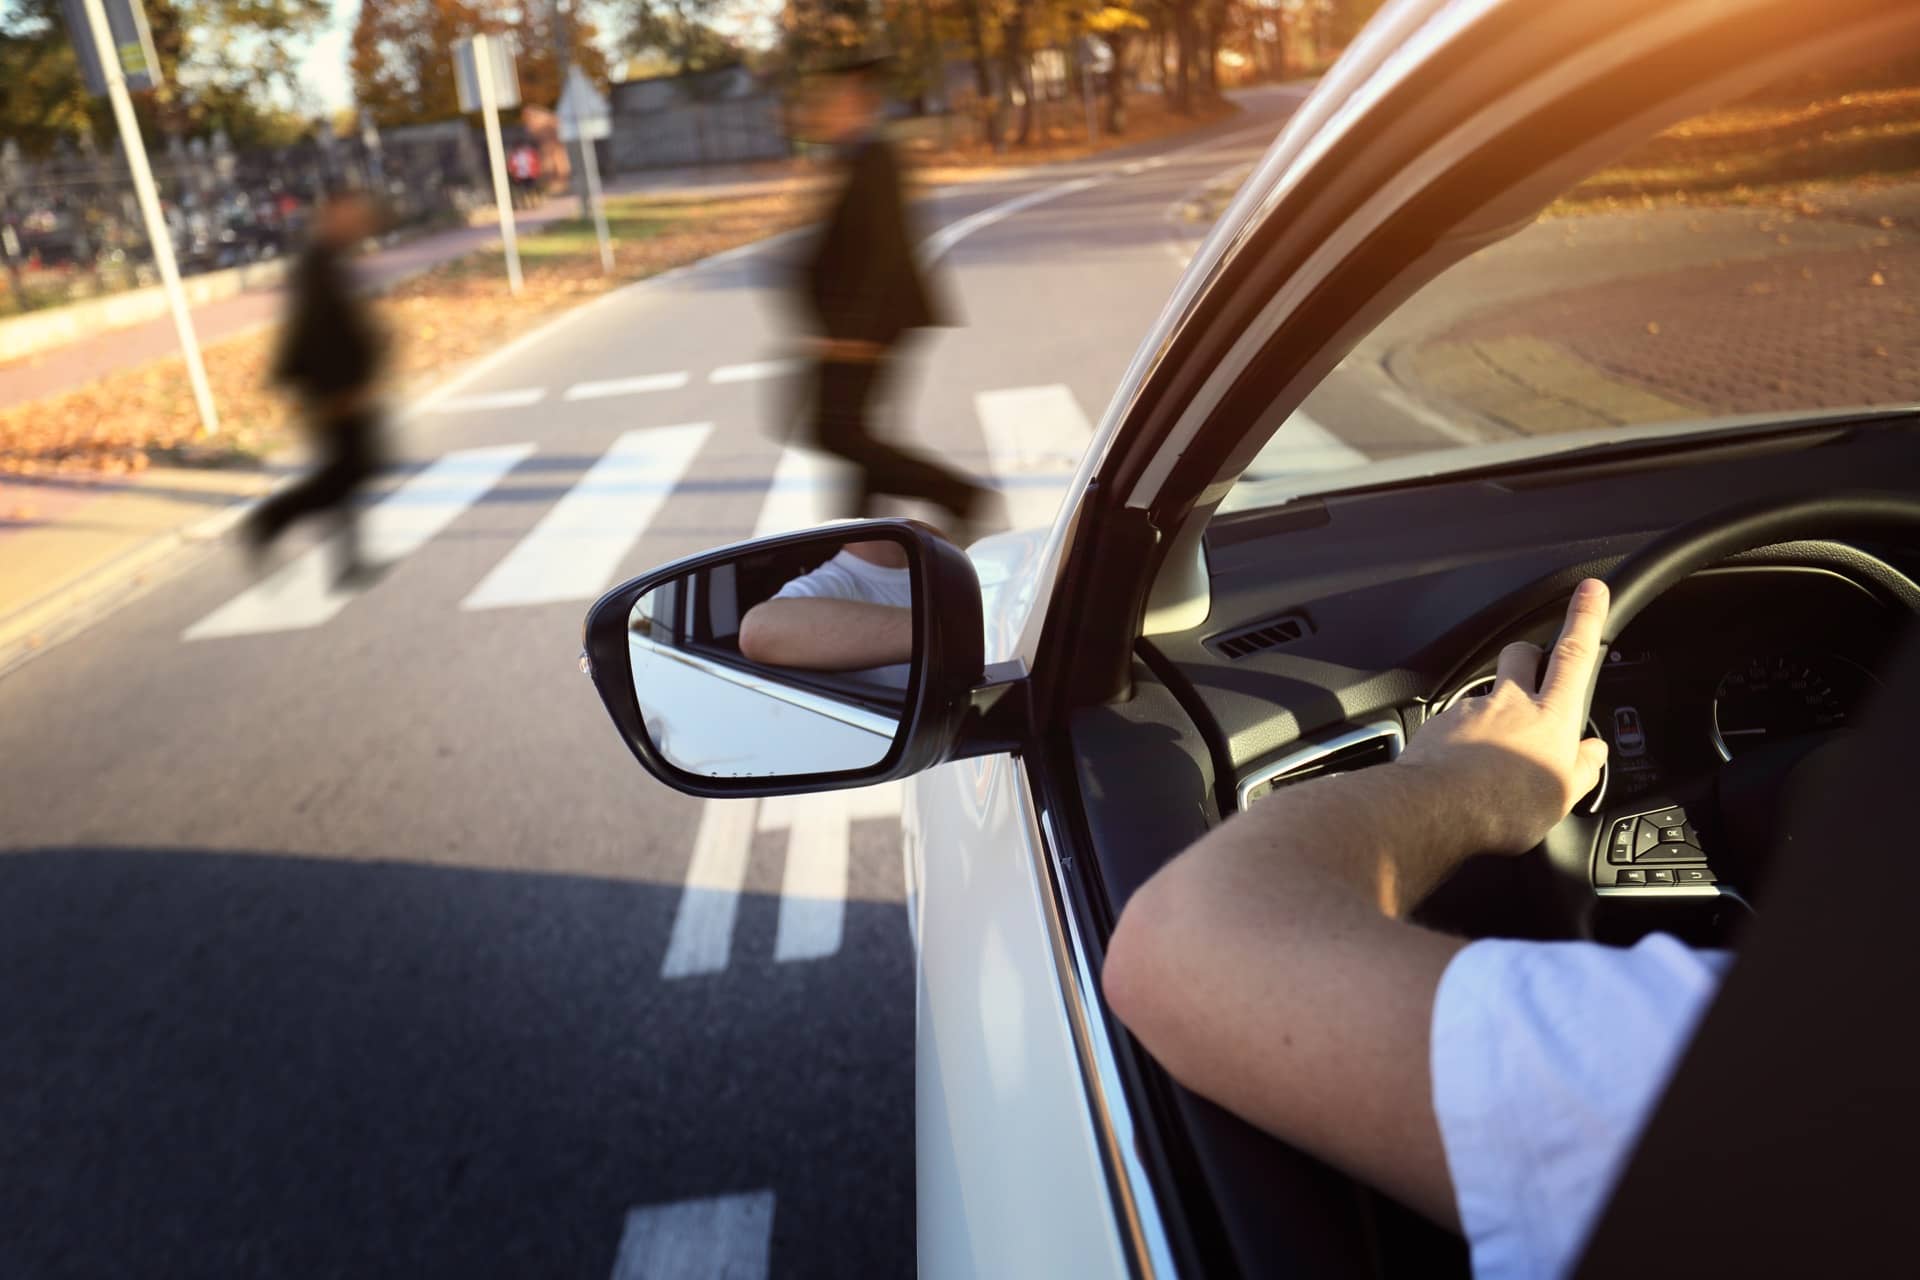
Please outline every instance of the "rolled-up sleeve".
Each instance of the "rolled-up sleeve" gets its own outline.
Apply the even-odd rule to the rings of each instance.
[[[1691,950],[1668,935],[1652,935],[1630,949],[1589,944],[1482,940],[1461,949],[1444,972],[1436,997],[1431,1038],[1433,1097],[1462,1226],[1479,1280],[1556,1277],[1569,1272],[1644,1123],[1731,959],[1727,953]]]

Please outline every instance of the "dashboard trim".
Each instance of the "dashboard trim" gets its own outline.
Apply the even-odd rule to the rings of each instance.
[[[1300,748],[1244,776],[1236,786],[1237,809],[1244,813],[1250,805],[1249,795],[1254,789],[1283,775],[1349,749],[1383,738],[1389,740],[1389,760],[1397,758],[1405,746],[1405,730],[1397,719],[1372,721]]]

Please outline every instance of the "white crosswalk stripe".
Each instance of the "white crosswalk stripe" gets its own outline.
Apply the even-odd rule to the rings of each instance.
[[[846,515],[851,483],[850,469],[827,455],[796,446],[786,446],[778,462],[752,536],[764,537],[806,528]]]
[[[774,947],[776,963],[820,959],[837,954],[842,944],[851,855],[851,823],[864,820],[900,820],[904,795],[898,782],[850,790],[754,800],[709,800],[703,810],[686,879],[670,932],[661,973],[668,980],[723,972],[730,964],[735,923],[756,833],[787,832],[787,850]]]
[[[509,607],[593,599],[611,584],[621,563],[659,513],[712,430],[708,422],[626,431],[464,600],[464,609]]]
[[[752,1192],[681,1201],[630,1209],[626,1216],[610,1280],[763,1280],[769,1273],[776,1193],[770,1189]]]
[[[758,802],[747,800],[708,800],[704,806],[683,891],[670,934],[661,977],[675,979],[723,971],[727,967],[741,892],[745,882]]]
[[[1069,387],[1059,384],[980,391],[975,396],[976,410],[988,448],[991,472],[1004,495],[1011,527],[1018,529],[1051,526],[1080,458],[1093,437],[1091,425]]]
[[[529,443],[457,451],[444,456],[404,482],[372,507],[363,520],[363,555],[373,565],[386,566],[409,555],[446,528],[534,450]],[[311,549],[187,629],[182,638],[188,641],[305,629],[320,626],[337,614],[354,596],[334,585],[336,549],[329,543]]]
[[[579,383],[569,386],[562,398],[566,401],[577,401],[640,394],[685,388],[689,381],[689,374],[685,371],[670,372]]]
[[[431,405],[429,411],[435,413],[475,412],[529,407],[544,399],[547,391],[542,386],[472,394],[444,399]]]
[[[783,376],[798,371],[801,366],[801,361],[790,359],[778,359],[721,366],[713,370],[709,376],[709,382],[718,385],[760,380]]]
[[[1274,434],[1249,465],[1247,473],[1250,478],[1271,478],[1307,472],[1335,470],[1364,465],[1368,460],[1367,455],[1344,442],[1302,410],[1296,410]]]

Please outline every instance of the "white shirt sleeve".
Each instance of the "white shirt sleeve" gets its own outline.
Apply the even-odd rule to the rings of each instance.
[[[899,607],[911,607],[911,571],[905,568],[892,569],[873,564],[842,549],[817,568],[788,582],[777,591],[773,598],[817,598],[850,600]]]
[[[1691,950],[1668,935],[1655,934],[1628,950],[1592,944],[1481,940],[1467,945],[1447,966],[1436,994],[1431,1041],[1433,1099],[1461,1221],[1478,1280],[1531,1280],[1569,1273],[1668,1078],[1731,960],[1730,953]]]

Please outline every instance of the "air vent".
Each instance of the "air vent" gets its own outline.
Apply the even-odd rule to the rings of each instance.
[[[1405,738],[1399,723],[1384,721],[1341,733],[1294,752],[1249,774],[1238,786],[1239,805],[1242,810],[1277,789],[1314,778],[1350,772],[1391,761],[1398,755]]]
[[[1213,652],[1226,659],[1238,659],[1296,641],[1311,632],[1312,627],[1303,615],[1289,614],[1210,638],[1205,643]]]

